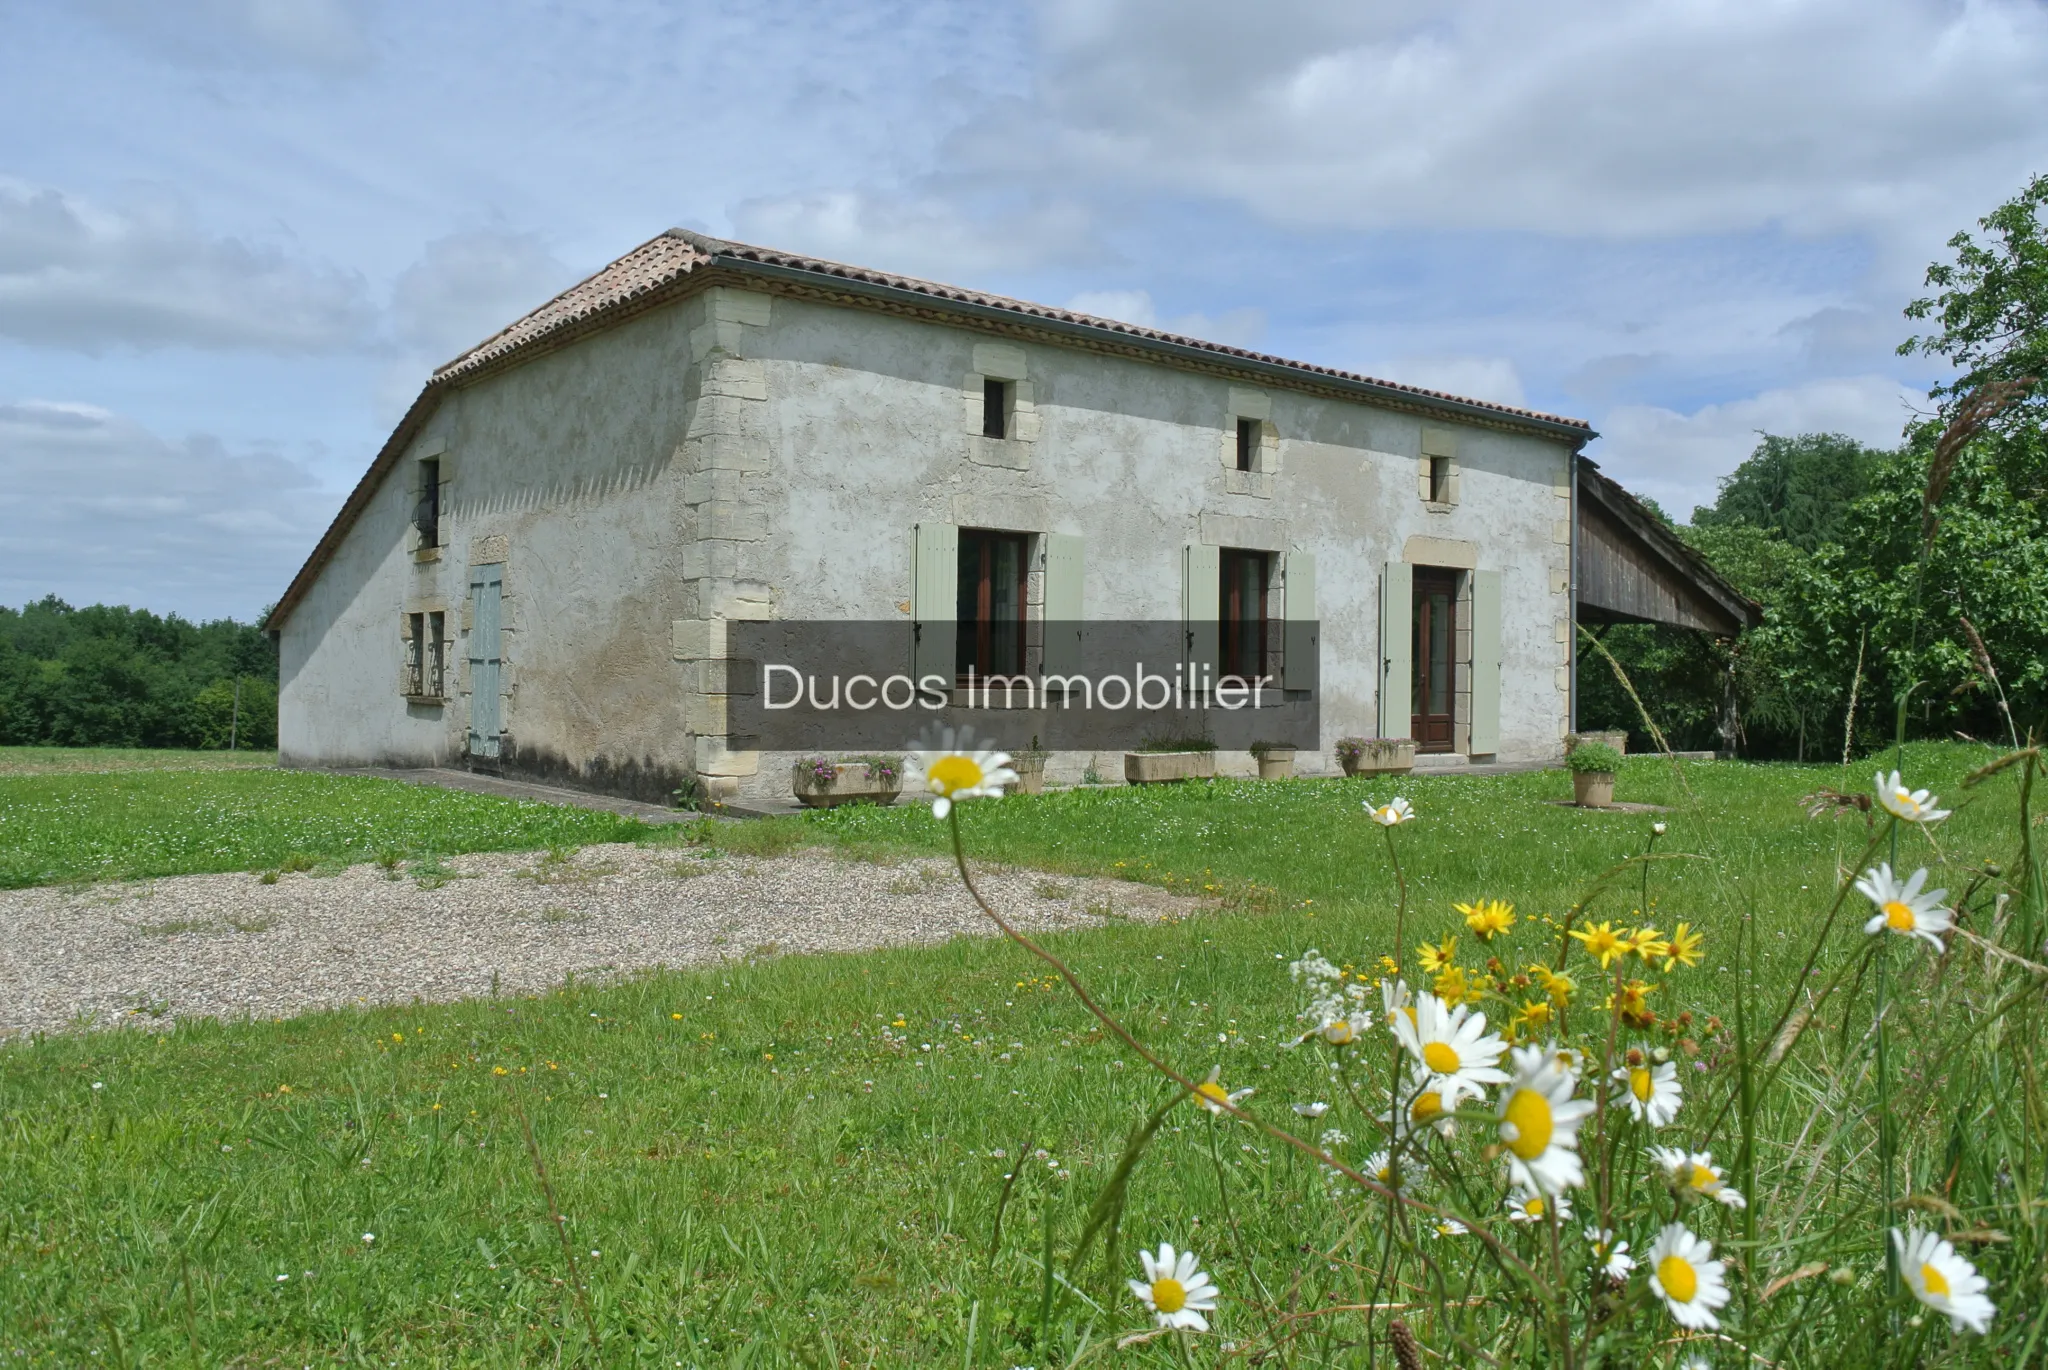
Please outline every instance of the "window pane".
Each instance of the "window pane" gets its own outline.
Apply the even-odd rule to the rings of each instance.
[[[993,541],[990,581],[990,655],[986,670],[993,674],[1015,674],[1022,672],[1021,646],[1022,604],[1024,580],[1024,541],[1017,537],[1003,537]]]
[[[1429,635],[1428,651],[1429,669],[1428,712],[1439,717],[1450,713],[1451,646],[1450,635],[1452,610],[1450,597],[1443,593],[1432,593],[1429,598]]]

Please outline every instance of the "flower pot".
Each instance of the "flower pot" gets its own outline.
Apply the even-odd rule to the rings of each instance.
[[[1189,751],[1185,752],[1131,752],[1125,754],[1125,779],[1130,784],[1164,783],[1199,778],[1212,778],[1215,773],[1215,755],[1213,751]]]
[[[1580,807],[1600,808],[1611,807],[1613,800],[1614,772],[1573,772],[1575,801]]]
[[[1264,780],[1282,779],[1291,777],[1294,771],[1295,749],[1290,747],[1284,748],[1268,748],[1255,754],[1259,777]]]
[[[1366,739],[1357,751],[1339,750],[1338,759],[1346,775],[1404,773],[1413,770],[1417,744],[1411,739]]]
[[[1580,745],[1586,743],[1604,743],[1620,753],[1626,756],[1627,730],[1611,730],[1568,734],[1566,740],[1566,754],[1568,755]]]
[[[793,794],[803,806],[811,808],[829,808],[851,803],[867,802],[886,806],[894,803],[901,791],[901,775],[886,779],[871,773],[868,767],[862,764],[839,765],[832,768],[832,777],[826,778],[810,763],[800,761],[792,765],[791,780]]]
[[[1021,754],[1012,757],[1010,764],[1018,778],[1012,792],[1036,795],[1043,792],[1046,756]]]

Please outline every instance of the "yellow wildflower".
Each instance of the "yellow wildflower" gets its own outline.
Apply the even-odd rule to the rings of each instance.
[[[1434,975],[1446,969],[1454,963],[1457,938],[1453,936],[1445,939],[1440,945],[1423,944],[1417,948],[1417,955],[1422,971]]]
[[[1550,1025],[1553,1015],[1552,1004],[1546,1000],[1536,1000],[1525,1003],[1513,1021],[1516,1027],[1526,1029],[1533,1033],[1539,1033]]]
[[[1608,921],[1570,932],[1571,937],[1581,942],[1588,954],[1596,958],[1604,971],[1616,959],[1627,954],[1632,947],[1626,933],[1614,930]]]
[[[1663,969],[1668,974],[1678,963],[1690,967],[1700,964],[1703,946],[1703,936],[1691,929],[1689,924],[1681,922],[1677,925],[1668,941]]]
[[[1484,941],[1489,941],[1497,934],[1505,933],[1516,921],[1512,903],[1498,900],[1483,900],[1473,904],[1454,903],[1452,907],[1464,916],[1468,928]]]
[[[1572,996],[1576,991],[1576,983],[1569,974],[1554,971],[1539,963],[1531,963],[1527,969],[1528,976],[1533,983],[1542,989],[1556,1008],[1561,1009],[1568,1007]]]
[[[1640,980],[1631,980],[1622,986],[1617,996],[1610,996],[1607,1007],[1618,1012],[1623,1022],[1633,1028],[1641,1029],[1653,1026],[1657,1017],[1647,1004],[1647,996],[1657,988]]]
[[[1436,977],[1433,988],[1437,996],[1450,1008],[1478,997],[1468,980],[1465,971],[1453,964]]]
[[[1631,951],[1646,964],[1653,964],[1668,954],[1669,945],[1659,930],[1653,927],[1645,926],[1629,934]]]

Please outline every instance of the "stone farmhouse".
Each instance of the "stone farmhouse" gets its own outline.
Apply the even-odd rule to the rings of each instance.
[[[752,620],[903,620],[966,673],[1040,668],[1034,625],[1050,620],[1180,620],[1223,652],[1273,665],[1292,696],[1314,696],[1322,745],[1299,769],[1328,771],[1337,737],[1415,738],[1422,764],[1555,759],[1573,726],[1575,620],[1661,621],[1727,635],[1755,611],[1578,451],[1594,435],[1586,422],[1444,394],[1070,312],[673,230],[649,241],[433,373],[269,618],[281,651],[280,750],[285,765],[477,768],[660,802],[688,783],[725,797],[787,798],[791,760],[731,731],[730,692],[752,688],[725,658],[729,624]],[[1055,752],[1049,776],[1121,775],[1121,757]],[[1251,769],[1243,753],[1219,757],[1222,771]]]

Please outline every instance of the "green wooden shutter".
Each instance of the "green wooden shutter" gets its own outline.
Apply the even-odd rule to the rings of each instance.
[[[927,675],[939,676],[950,690],[955,679],[959,582],[958,527],[949,523],[919,523],[913,527],[913,562],[911,602],[913,675],[921,681]]]
[[[1502,573],[1494,570],[1476,570],[1471,573],[1472,655],[1472,689],[1469,753],[1483,755],[1498,752],[1500,727]]]
[[[1379,706],[1378,733],[1383,738],[1410,738],[1413,724],[1412,690],[1413,686],[1412,636],[1413,587],[1412,568],[1404,562],[1386,562],[1381,582],[1380,635],[1381,671],[1378,694]]]
[[[1046,565],[1044,591],[1045,645],[1043,672],[1047,674],[1074,674],[1081,670],[1080,635],[1083,616],[1084,566],[1084,540],[1080,535],[1053,533],[1046,535]]]
[[[1291,690],[1313,690],[1318,688],[1319,666],[1319,625],[1317,619],[1316,565],[1313,554],[1295,551],[1286,554],[1283,571],[1285,622],[1282,671],[1284,688]]]
[[[502,564],[491,564],[472,567],[470,584],[473,612],[467,652],[470,669],[471,694],[468,748],[471,755],[494,758],[500,755],[502,726],[500,717],[501,653]]]
[[[1182,615],[1188,664],[1199,667],[1207,666],[1212,673],[1219,668],[1220,652],[1220,548],[1192,543],[1184,548],[1183,564]]]

